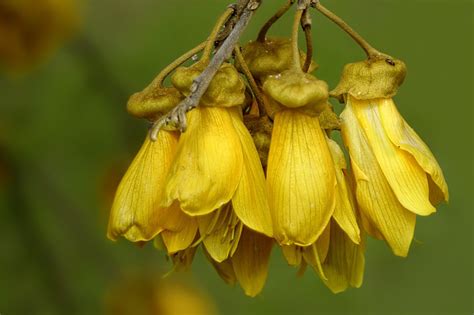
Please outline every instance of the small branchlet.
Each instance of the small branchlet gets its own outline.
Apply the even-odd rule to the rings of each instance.
[[[262,0],[240,0],[237,5],[237,11],[235,15],[238,19],[233,28],[223,42],[204,71],[195,79],[192,86],[190,95],[186,98],[168,113],[156,121],[152,126],[150,130],[150,138],[155,142],[160,129],[166,125],[172,125],[184,133],[187,127],[186,113],[199,105],[200,100],[206,91],[215,75],[225,60],[229,58],[235,46],[239,40],[241,35],[246,28],[255,11],[259,6]]]

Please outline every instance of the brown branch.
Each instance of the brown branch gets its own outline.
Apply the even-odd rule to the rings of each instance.
[[[227,38],[224,41],[219,49],[216,53],[207,67],[194,81],[191,87],[191,94],[167,114],[162,117],[153,124],[150,131],[150,138],[155,141],[161,128],[167,124],[171,124],[177,127],[181,132],[185,131],[187,126],[186,121],[186,113],[192,109],[198,106],[200,100],[209,86],[216,73],[225,60],[228,59],[243,32],[246,28],[255,10],[260,6],[260,0],[242,0],[237,4],[237,8],[247,2],[237,22]]]

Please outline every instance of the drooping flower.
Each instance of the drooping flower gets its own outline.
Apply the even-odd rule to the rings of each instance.
[[[200,106],[188,113],[188,129],[180,138],[175,159],[168,174],[163,205],[168,206],[177,201],[183,211],[190,216],[201,216],[213,213],[227,204],[231,202],[233,211],[239,220],[251,229],[269,236],[273,235],[272,224],[265,189],[265,178],[258,154],[252,139],[242,120],[241,107],[245,100],[245,86],[235,68],[229,64],[224,64],[218,72],[201,100]],[[198,63],[188,68],[180,67],[172,77],[173,85],[184,94],[188,95],[193,80],[202,70],[202,65]]]
[[[336,198],[335,194],[336,180],[333,163],[324,132],[320,126],[318,115],[325,108],[328,98],[327,84],[301,71],[291,69],[276,75],[271,75],[263,82],[263,90],[274,104],[281,109],[275,115],[267,171],[267,181],[270,204],[274,226],[274,237],[281,245],[292,245],[307,246],[313,244],[323,232],[333,214]]]
[[[337,181],[336,192],[336,201],[333,216],[316,242],[308,246],[282,246],[282,251],[289,265],[302,267],[303,272],[306,265],[310,265],[327,286],[335,293],[343,292],[349,287],[361,287],[364,271],[364,237],[359,229],[356,217],[356,206],[353,199],[343,152],[335,141],[326,137],[335,166],[335,173]]]
[[[406,256],[413,238],[416,215],[427,216],[436,211],[435,206],[442,201],[447,201],[449,197],[448,190],[443,174],[435,158],[427,146],[404,120],[397,110],[392,98],[405,77],[406,69],[402,61],[380,59],[350,64],[345,67],[341,81],[332,94],[346,102],[346,107],[341,115],[343,139],[349,150],[352,166],[356,180],[356,194],[360,209],[365,230],[371,235],[386,240],[396,255]]]
[[[166,179],[177,149],[179,134],[172,129],[160,131],[156,142],[151,141],[148,136],[120,183],[117,190],[110,214],[108,230],[108,237],[113,240],[123,236],[133,242],[149,241],[161,233],[162,238],[168,249],[169,253],[174,253],[187,248],[194,241],[197,231],[197,221],[183,213],[177,203],[162,208],[161,204],[164,197],[164,190]],[[158,87],[153,89],[147,89],[132,96],[128,104],[128,110],[137,117],[152,119],[158,117],[176,105],[181,99],[169,88],[162,88]]]

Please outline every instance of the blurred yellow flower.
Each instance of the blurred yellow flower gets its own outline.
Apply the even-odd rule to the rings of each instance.
[[[0,3],[0,66],[5,68],[10,71],[20,71],[28,68],[34,65],[46,57],[55,49],[77,29],[79,21],[79,14],[77,4],[75,0],[2,0]]]
[[[146,273],[146,274],[135,276],[128,276],[112,287],[106,292],[105,301],[105,315],[183,315],[187,314],[192,315],[214,315],[218,314],[216,307],[210,297],[197,288],[185,282],[168,278],[164,279],[159,275]]]

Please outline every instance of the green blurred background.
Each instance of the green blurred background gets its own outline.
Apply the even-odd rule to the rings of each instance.
[[[168,63],[206,37],[215,19],[230,1],[214,0],[90,0],[82,5],[83,20],[80,33],[33,71],[20,77],[0,74],[0,145],[6,179],[0,187],[0,314],[102,314],[105,293],[125,276],[132,274],[166,272],[170,267],[163,254],[148,246],[139,248],[125,241],[114,243],[105,238],[110,193],[113,184],[138,149],[146,133],[147,124],[126,115],[125,105],[130,94],[140,90]],[[415,240],[408,259],[396,258],[382,242],[369,241],[366,257],[366,274],[363,287],[334,296],[311,271],[297,279],[295,269],[289,268],[277,249],[273,253],[268,281],[263,293],[256,298],[246,298],[239,287],[229,287],[220,279],[200,252],[195,259],[192,272],[185,275],[211,296],[221,314],[473,314],[473,216],[473,58],[473,0],[326,0],[326,6],[342,16],[377,48],[405,61],[409,69],[408,77],[396,98],[400,112],[432,149],[444,171],[450,188],[451,198],[449,205],[442,205],[434,216],[418,219]],[[334,88],[344,64],[365,58],[362,51],[343,33],[321,15],[314,13],[314,39],[316,58],[320,66],[317,75]],[[242,40],[253,39],[259,27],[284,1],[265,0]],[[271,34],[289,35],[291,19],[288,15],[272,29]],[[342,106],[334,104],[339,112]]]

